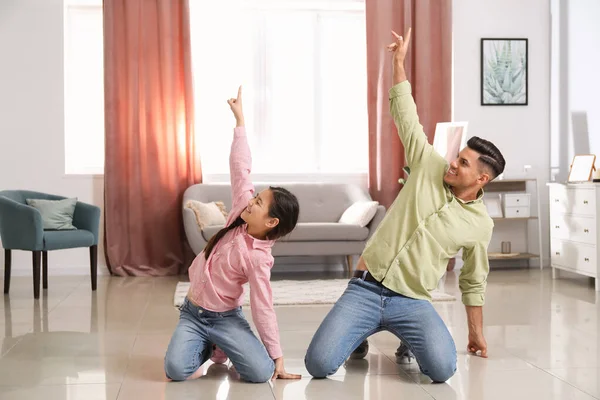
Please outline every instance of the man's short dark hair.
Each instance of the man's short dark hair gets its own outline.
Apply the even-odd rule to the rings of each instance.
[[[467,146],[480,154],[479,160],[487,167],[489,168],[493,175],[490,180],[492,180],[502,173],[505,167],[505,160],[499,149],[491,142],[476,136],[469,138]]]

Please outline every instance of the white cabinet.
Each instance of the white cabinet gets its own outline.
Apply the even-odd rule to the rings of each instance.
[[[598,237],[597,233],[600,228],[600,184],[593,183],[565,184],[549,183],[550,206],[551,261],[553,271],[553,277],[556,277],[556,268],[596,278],[596,290],[600,292],[599,275],[600,247],[598,243]]]

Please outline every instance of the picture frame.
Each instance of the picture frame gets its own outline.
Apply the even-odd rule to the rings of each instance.
[[[450,163],[458,157],[458,153],[466,146],[467,140],[467,136],[468,122],[464,121],[459,122],[443,122],[437,123],[433,142],[433,146],[436,151]]]
[[[570,182],[587,182],[592,181],[593,172],[595,169],[595,164],[596,156],[593,154],[583,154],[579,155],[575,155],[572,163],[570,167],[569,175],[567,181]]]
[[[528,38],[481,38],[481,106],[528,106]]]
[[[488,215],[492,218],[503,218],[504,216],[502,209],[501,199],[500,195],[496,197],[492,197],[484,198],[484,203],[488,211]]]

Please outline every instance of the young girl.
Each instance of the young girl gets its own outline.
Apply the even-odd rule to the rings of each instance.
[[[216,363],[224,363],[230,358],[237,372],[243,380],[251,382],[265,382],[272,378],[298,379],[302,376],[285,373],[276,317],[273,306],[270,282],[270,270],[273,265],[271,250],[275,240],[291,232],[297,223],[299,212],[299,205],[295,196],[284,188],[272,187],[254,195],[254,189],[249,176],[251,168],[251,156],[245,133],[240,86],[237,99],[227,100],[236,119],[236,126],[230,156],[230,168],[232,195],[232,208],[225,227],[209,240],[204,250],[196,257],[189,270],[191,286],[181,309],[179,322],[169,344],[165,358],[165,372],[168,378],[175,381],[197,378],[202,375],[201,365],[209,359]],[[250,299],[253,319],[259,333],[262,343],[254,335],[241,310],[243,299],[243,285],[250,281]]]

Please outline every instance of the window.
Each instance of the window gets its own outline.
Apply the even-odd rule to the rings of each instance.
[[[65,173],[70,174],[102,174],[104,167],[104,90],[103,67],[103,33],[102,0],[66,0],[64,4],[65,29],[64,34],[64,56],[65,112],[64,116],[65,130]]]
[[[236,95],[238,85],[243,84],[244,110],[249,139],[253,154],[253,173],[263,175],[285,174],[290,175],[364,174],[368,169],[368,144],[365,0],[294,1],[290,0],[224,0],[208,3],[201,0],[190,0],[190,19],[196,116],[195,128],[205,177],[222,175],[229,173],[228,160],[234,120],[225,100]],[[103,35],[102,30],[102,0],[65,0],[65,168],[67,173],[102,174],[104,165]]]
[[[316,174],[365,173],[368,168],[368,135],[366,57],[366,34],[364,1],[348,0],[329,1],[251,0],[224,0],[207,6],[205,2],[192,0],[190,17],[196,114],[196,130],[204,173],[209,175],[228,173],[228,157],[234,120],[225,100],[236,95],[238,85],[243,84],[244,113],[253,156],[253,172],[262,175],[285,174]]]

